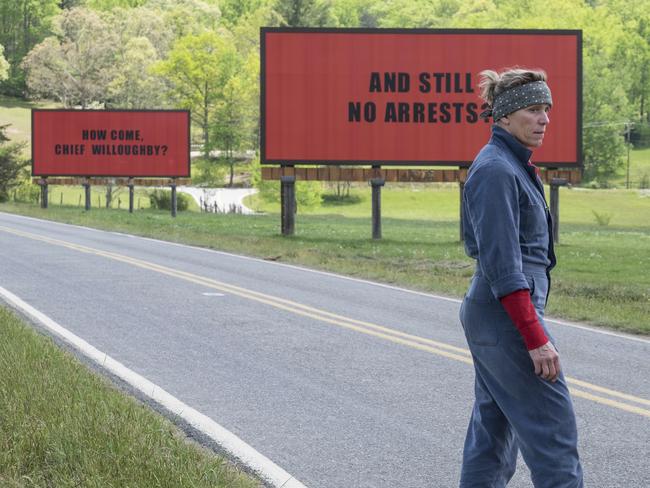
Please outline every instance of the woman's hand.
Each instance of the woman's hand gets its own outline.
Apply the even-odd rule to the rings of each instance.
[[[528,351],[531,358],[534,364],[535,369],[535,373],[544,379],[552,382],[556,382],[561,371],[561,367],[558,352],[550,341],[538,348]]]

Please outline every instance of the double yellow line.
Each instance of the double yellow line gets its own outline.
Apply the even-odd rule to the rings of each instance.
[[[282,298],[258,292],[209,278],[120,254],[80,245],[61,240],[21,231],[0,225],[0,231],[26,238],[113,260],[151,271],[156,272],[260,303],[295,314],[372,336],[408,347],[472,365],[471,353],[466,349],[403,332],[398,330],[336,314]],[[603,387],[573,378],[566,377],[567,382],[580,388],[570,387],[571,395],[614,408],[650,418],[650,410],[637,405],[650,406],[650,400]]]

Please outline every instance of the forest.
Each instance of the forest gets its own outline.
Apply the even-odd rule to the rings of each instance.
[[[584,180],[603,185],[625,164],[626,146],[641,148],[650,146],[650,71],[650,0],[361,0],[0,0],[0,95],[28,100],[49,99],[65,107],[125,109],[164,108],[191,109],[194,141],[204,153],[204,164],[209,164],[211,151],[217,149],[226,159],[245,151],[257,151],[259,144],[259,31],[262,26],[316,27],[578,29],[583,31],[583,116]]]

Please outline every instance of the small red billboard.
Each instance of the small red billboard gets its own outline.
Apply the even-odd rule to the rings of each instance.
[[[34,110],[32,112],[32,176],[91,176],[114,177],[190,177],[190,111],[179,110],[116,111],[108,110]]]
[[[489,137],[491,123],[478,117],[485,107],[479,96],[478,75],[483,70],[518,66],[546,70],[554,102],[544,146],[534,152],[534,163],[550,167],[569,167],[582,165],[581,129],[582,65],[580,30],[474,30],[380,29],[309,29],[263,28],[261,32],[262,114],[262,162],[266,164],[337,164],[432,165],[469,165]]]

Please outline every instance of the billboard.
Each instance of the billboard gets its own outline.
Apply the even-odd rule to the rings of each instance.
[[[115,177],[190,177],[190,113],[185,110],[114,111],[110,110],[47,110],[33,109],[32,114],[32,176],[92,176]]]
[[[582,79],[581,30],[469,30],[387,29],[311,29],[263,28],[261,32],[261,94],[262,164],[316,164],[451,165],[468,166],[489,137],[491,122],[478,118],[484,107],[478,91],[478,73],[483,70],[516,66],[545,69],[554,102],[544,145],[534,153],[534,163],[549,167],[569,167],[582,165],[581,129]]]

